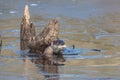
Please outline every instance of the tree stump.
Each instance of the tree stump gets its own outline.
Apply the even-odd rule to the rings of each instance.
[[[24,16],[23,16],[21,24],[20,37],[21,41],[20,46],[21,44],[21,50],[23,50],[28,49],[27,44],[28,40],[29,42],[30,37],[37,35],[35,33],[35,28],[32,22],[30,22],[30,20],[29,9],[27,5],[26,4],[24,12]]]
[[[29,49],[29,52],[36,54],[40,54],[40,55],[43,59],[43,63],[45,58],[48,62],[49,62],[53,64],[53,63],[56,64],[64,64],[62,63],[66,61],[65,60],[60,50],[58,53],[56,52],[54,52],[53,43],[57,42],[58,40],[59,42],[58,34],[59,36],[59,27],[58,20],[56,19],[51,20],[48,24],[43,30],[42,32],[41,32],[37,35],[36,36],[35,29],[35,28],[32,22],[30,22],[30,20],[29,9],[27,5],[26,4],[24,12],[24,16],[23,16],[21,24],[20,37],[21,50],[24,50]],[[54,54],[57,53],[57,55]],[[58,45],[57,43],[56,45]]]
[[[54,20],[50,21],[48,25],[44,28],[42,32],[37,35],[35,33],[35,28],[33,24],[33,23],[30,22],[30,20],[29,9],[27,5],[25,6],[24,15],[22,19],[21,26],[20,34],[21,44],[21,50],[24,50],[28,49],[31,51],[29,52],[39,53],[43,53],[46,48],[51,45],[52,42],[58,40],[59,29],[58,20],[56,19],[52,19]]]

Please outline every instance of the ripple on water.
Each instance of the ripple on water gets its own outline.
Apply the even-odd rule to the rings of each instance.
[[[100,58],[104,58],[103,54],[101,53],[106,52],[102,50],[98,51],[94,51],[93,49],[85,48],[78,48],[74,49],[70,48],[66,48],[63,52],[64,57],[67,59],[89,59]],[[94,55],[86,56],[88,55],[83,56],[82,54],[85,54],[90,52],[99,52],[101,54],[97,54],[97,53]]]
[[[120,37],[120,34],[94,34],[93,36],[97,39],[103,38],[106,37],[112,37],[112,36],[116,37]]]
[[[9,11],[10,14],[14,14],[18,12],[16,11]]]
[[[20,30],[14,29],[10,29],[8,30],[0,30],[0,31],[4,36],[5,37],[18,37],[20,34]]]
[[[33,3],[29,5],[33,7],[38,6],[38,4]]]
[[[8,29],[6,30],[0,30],[0,32],[2,32],[4,34],[8,32],[14,32],[19,33],[21,31],[17,29]]]
[[[4,13],[0,12],[0,16],[1,15]]]

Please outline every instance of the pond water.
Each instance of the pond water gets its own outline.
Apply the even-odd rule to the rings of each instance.
[[[3,43],[2,50],[0,54],[0,80],[120,80],[120,0],[0,0],[0,33],[2,37]],[[60,29],[60,35],[59,33],[60,38],[64,40],[66,42],[67,48],[64,52],[64,58],[66,59],[65,65],[57,66],[59,65],[44,65],[40,62],[41,60],[34,58],[36,59],[34,59],[30,57],[24,57],[20,55],[28,52],[24,51],[20,51],[20,41],[19,37],[20,29],[20,23],[23,15],[24,7],[28,3],[30,11],[31,19],[31,20],[34,24],[36,27],[37,34],[38,33],[47,25],[50,20],[57,17],[59,19]],[[76,49],[72,49],[72,45],[75,45]],[[72,55],[65,55],[66,54],[74,54]]]

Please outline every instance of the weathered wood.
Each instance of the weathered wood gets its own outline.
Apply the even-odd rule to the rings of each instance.
[[[24,12],[24,16],[23,16],[21,24],[20,37],[21,41],[20,46],[21,44],[21,50],[23,50],[28,49],[27,44],[28,40],[29,42],[30,37],[35,36],[35,28],[32,22],[30,22],[30,20],[29,9],[27,5],[26,4]]]
[[[52,42],[58,40],[59,28],[58,24],[58,20],[56,19],[52,20],[43,30],[43,31],[36,36],[30,38],[28,44],[28,46],[30,50],[30,52],[43,53],[46,48],[51,45]]]
[[[58,40],[59,29],[58,20],[56,19],[54,19],[51,21],[49,23],[43,30],[43,31],[36,36],[35,33],[35,28],[31,22],[30,24],[30,20],[29,9],[27,5],[25,7],[24,15],[22,19],[21,25],[21,29],[20,33],[21,37],[20,35],[21,41],[21,50],[29,49],[31,53],[32,52],[39,53],[43,53],[46,48],[51,45],[52,42]]]
[[[58,20],[57,19],[53,19],[53,20],[49,22],[48,26],[46,26],[42,32],[37,36],[40,37],[44,39],[44,43],[47,44],[51,43],[53,41],[58,39],[59,29]]]
[[[27,5],[25,6],[24,15],[22,19],[21,26],[20,34],[21,44],[21,50],[24,50],[29,49],[29,52],[36,54],[40,54],[43,60],[42,60],[42,63],[46,64],[46,62],[48,63],[50,62],[52,64],[64,64],[62,63],[66,61],[65,60],[60,50],[57,51],[59,52],[54,52],[53,43],[59,41],[58,34],[59,36],[59,27],[58,20],[56,19],[54,19],[48,23],[48,25],[44,28],[42,32],[37,35],[36,35],[35,31],[35,27],[34,27],[33,23],[30,22],[30,20],[29,9]],[[57,53],[56,54],[56,55],[53,54]],[[56,46],[58,45],[57,43]],[[39,59],[38,61],[40,61],[41,62]],[[36,61],[38,60],[34,60]]]

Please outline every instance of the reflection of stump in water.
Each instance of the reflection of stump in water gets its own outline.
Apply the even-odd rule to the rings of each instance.
[[[42,74],[43,72],[43,77],[44,75],[45,79],[50,80],[58,80],[59,78],[59,71],[58,73],[59,69],[58,71],[59,68],[58,68],[61,64],[63,67],[64,62],[64,59],[62,55],[59,56],[57,55],[52,58],[46,58],[46,56],[42,56],[37,54],[29,54],[25,56],[24,54],[24,57],[29,58],[30,58],[31,62],[35,64],[36,64],[36,65],[39,69]],[[63,62],[63,63],[61,62],[62,60]]]
[[[0,53],[1,55],[2,45],[2,38],[0,34]]]

